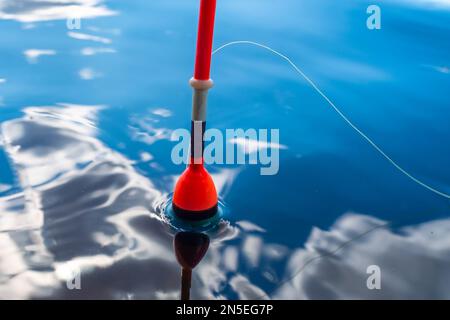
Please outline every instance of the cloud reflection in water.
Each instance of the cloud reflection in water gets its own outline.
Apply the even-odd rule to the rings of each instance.
[[[177,298],[179,293],[179,269],[172,250],[173,234],[155,210],[153,203],[160,200],[163,196],[148,178],[142,176],[135,171],[130,160],[106,146],[96,138],[98,113],[105,107],[61,104],[57,106],[24,108],[24,117],[3,123],[2,130],[6,149],[17,173],[23,192],[3,197],[0,203],[0,253],[0,297],[5,298],[28,298],[32,297],[59,298]],[[449,298],[449,292],[442,280],[450,278],[447,266],[450,262],[449,220],[436,221],[402,229],[395,233],[383,226],[385,222],[364,215],[348,214],[343,216],[327,231],[314,228],[304,246],[300,242],[297,249],[265,241],[267,231],[251,221],[239,221],[234,224],[226,223],[222,233],[211,240],[211,248],[194,273],[192,293],[193,298],[317,298]],[[381,267],[383,291],[371,291],[366,288],[366,267],[374,263]],[[233,182],[240,172],[228,169],[214,174],[222,195],[233,190]],[[82,270],[82,290],[68,290],[65,286],[66,274],[72,267]],[[373,231],[359,237],[372,227]]]
[[[117,13],[103,5],[103,0],[17,0],[11,1],[7,0],[0,0],[0,19],[15,20],[26,23],[55,20],[61,20],[71,18],[91,18],[115,15]]]

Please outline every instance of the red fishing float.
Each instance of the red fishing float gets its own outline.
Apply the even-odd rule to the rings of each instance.
[[[192,117],[191,126],[191,153],[189,165],[177,181],[174,192],[172,203],[173,210],[178,217],[183,219],[196,221],[209,219],[217,213],[218,205],[218,198],[216,189],[212,178],[204,167],[203,155],[204,141],[203,139],[206,126],[206,114],[208,90],[213,86],[213,82],[210,77],[210,73],[215,15],[216,7],[216,0],[201,0],[194,75],[189,82],[193,89]]]

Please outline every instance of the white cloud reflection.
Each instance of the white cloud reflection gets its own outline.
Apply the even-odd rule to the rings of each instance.
[[[0,298],[25,299],[33,297],[48,297],[60,290],[59,296],[68,293],[64,290],[68,267],[81,269],[83,276],[82,281],[86,284],[91,273],[115,268],[118,263],[128,264],[128,268],[140,268],[139,260],[151,259],[157,268],[161,267],[167,271],[173,270],[172,278],[178,273],[173,267],[174,257],[172,252],[167,249],[168,241],[148,237],[149,230],[143,233],[136,230],[132,222],[144,218],[144,225],[153,229],[160,224],[156,216],[149,217],[149,210],[154,199],[160,195],[148,179],[136,173],[132,167],[132,162],[104,145],[96,137],[97,113],[104,107],[67,104],[55,106],[26,108],[24,117],[2,123],[1,131],[5,141],[5,148],[17,172],[22,192],[0,198]],[[111,294],[110,298],[122,296],[121,290],[111,290],[106,294]],[[40,267],[36,272],[32,269],[37,263]]]
[[[447,286],[450,275],[448,267],[450,263],[450,219],[428,222],[412,226],[406,226],[395,232],[388,228],[386,222],[366,215],[354,214],[346,214],[338,219],[328,232],[314,227],[303,247],[289,249],[279,244],[265,242],[263,234],[256,232],[249,234],[242,232],[235,238],[234,244],[211,248],[205,261],[201,263],[196,271],[200,285],[192,289],[196,298],[217,299],[224,298],[220,293],[222,288],[229,286],[240,299],[265,299],[269,297],[278,299],[450,299],[450,291]],[[381,267],[382,290],[369,290],[366,286],[367,276],[367,267],[375,264]],[[272,290],[262,290],[260,275],[267,279],[265,286],[272,286]],[[284,264],[284,270],[276,271],[274,265]]]
[[[98,78],[102,76],[102,74],[90,68],[84,68],[79,71],[79,77],[83,80],[92,80],[96,78]]]
[[[284,278],[289,280],[275,293],[274,298],[285,299],[427,299],[450,299],[450,292],[446,285],[450,277],[448,266],[450,262],[450,219],[427,222],[414,226],[404,227],[396,233],[382,226],[385,222],[366,215],[347,214],[338,219],[328,232],[314,228],[305,245],[306,249],[296,249],[290,257]],[[375,264],[381,268],[382,290],[370,290],[366,287],[367,267]],[[353,241],[359,234],[363,234],[367,230],[374,230]],[[312,261],[317,255],[322,257]]]
[[[103,4],[104,0],[13,0],[0,0],[0,19],[11,20],[16,20],[25,23],[37,22],[42,21],[61,20],[71,18],[91,18],[114,15],[118,13],[109,9]]]
[[[112,40],[108,38],[94,35],[83,33],[77,32],[73,32],[71,31],[66,34],[70,37],[79,40],[91,41],[105,44],[109,44],[112,43]]]
[[[165,118],[170,117],[172,116],[172,112],[168,109],[164,108],[159,108],[152,110],[152,112],[155,115]]]
[[[396,3],[407,6],[416,6],[427,9],[450,9],[450,0],[395,0]],[[385,1],[390,3],[393,1],[389,0],[391,1]]]
[[[261,150],[270,149],[287,149],[287,146],[272,142],[268,142],[261,140],[256,140],[245,137],[239,137],[237,138],[233,138],[227,141],[229,142],[229,143],[237,145],[237,146],[242,149],[240,150],[246,154],[251,154],[257,152]]]
[[[450,68],[446,66],[440,66],[430,65],[426,65],[424,66],[432,69],[437,72],[445,74],[450,74]]]
[[[81,54],[85,56],[91,56],[104,53],[114,53],[118,52],[114,49],[112,48],[100,48],[90,47],[86,47],[81,50]]]
[[[152,209],[153,203],[161,197],[161,191],[155,188],[152,181],[135,171],[131,161],[118,152],[109,148],[96,137],[98,113],[104,107],[66,104],[25,108],[23,117],[2,123],[1,129],[6,151],[17,173],[22,192],[2,197],[0,203],[0,298],[21,299],[37,297],[76,298],[65,287],[66,273],[74,268],[82,270],[82,289],[79,294],[86,298],[154,298],[175,297],[179,286],[179,269],[172,250],[172,239],[162,220]],[[310,299],[319,298],[434,298],[443,299],[450,298],[450,293],[447,284],[450,279],[450,218],[403,227],[395,232],[385,226],[385,222],[366,215],[348,214],[339,218],[328,230],[312,229],[306,243],[299,243],[290,249],[279,240],[269,242],[266,230],[252,221],[239,221],[234,225],[227,221],[222,221],[219,234],[213,239],[207,255],[195,270],[192,291],[193,298],[218,299],[235,296],[243,299],[262,298]],[[368,290],[365,285],[367,277],[366,267],[373,264],[379,265],[382,273],[382,291]],[[239,171],[223,169],[213,175],[221,194],[231,187]]]
[[[133,139],[147,144],[151,145],[158,141],[165,140],[170,140],[172,132],[172,130],[168,128],[155,126],[154,123],[158,122],[157,120],[151,117],[146,116],[142,117],[134,116],[132,118],[132,124],[129,126],[131,135]]]
[[[56,51],[55,50],[45,49],[27,49],[29,50],[25,50],[23,53],[30,64],[31,63],[37,63],[40,56],[49,56],[56,55]]]

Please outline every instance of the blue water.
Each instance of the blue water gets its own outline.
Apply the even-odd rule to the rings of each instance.
[[[172,164],[170,155],[175,142],[169,141],[173,129],[190,127],[191,90],[187,82],[192,74],[195,49],[198,1],[78,1],[74,8],[56,1],[0,0],[0,118],[1,124],[0,169],[0,298],[49,298],[178,299],[181,273],[171,246],[176,231],[160,212],[184,166]],[[194,271],[191,295],[197,299],[267,298],[306,299],[329,298],[450,298],[449,280],[450,246],[450,201],[418,185],[399,172],[354,131],[330,107],[285,61],[259,47],[241,45],[226,48],[213,57],[212,77],[216,83],[209,96],[208,128],[275,128],[280,130],[280,169],[276,176],[261,176],[259,165],[209,165],[228,214],[212,233],[209,251]],[[290,57],[365,134],[414,177],[445,193],[450,194],[450,104],[448,94],[450,82],[450,4],[447,0],[375,1],[381,7],[381,30],[368,30],[366,9],[373,1],[314,1],[228,0],[218,2],[214,47],[236,40],[252,40],[269,46]],[[369,265],[380,266],[382,290],[369,290],[366,285]],[[81,290],[69,290],[65,284],[75,270],[81,272]],[[81,15],[81,30],[67,30],[66,18]]]

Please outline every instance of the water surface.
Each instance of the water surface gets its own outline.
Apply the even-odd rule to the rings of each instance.
[[[198,1],[76,1],[71,5],[58,1],[0,0],[0,115],[1,127],[0,164],[0,298],[30,299],[37,298],[178,299],[180,287],[180,269],[173,251],[174,230],[161,213],[161,203],[167,200],[183,167],[172,163],[170,153],[175,143],[169,140],[173,130],[190,126],[191,90],[187,83],[193,68]],[[216,230],[211,231],[209,251],[193,273],[192,298],[222,299],[425,298],[450,298],[450,237],[450,202],[409,181],[340,119],[327,103],[281,59],[254,46],[229,47],[214,56],[212,74],[216,84],[210,95],[208,126],[216,128],[280,128],[280,143],[288,148],[280,151],[280,172],[273,176],[261,176],[258,165],[219,165],[209,167],[228,212]],[[215,47],[233,40],[252,40],[268,45],[289,56],[334,101],[349,118],[409,172],[421,180],[450,194],[450,137],[448,88],[450,84],[450,5],[447,0],[379,1],[382,12],[382,30],[370,31],[366,27],[368,1],[310,1],[218,1]],[[369,265],[378,265],[382,273],[382,290],[367,290],[367,269]],[[69,290],[65,284],[75,270],[81,270],[81,290]],[[81,16],[81,30],[68,30],[65,19]]]

